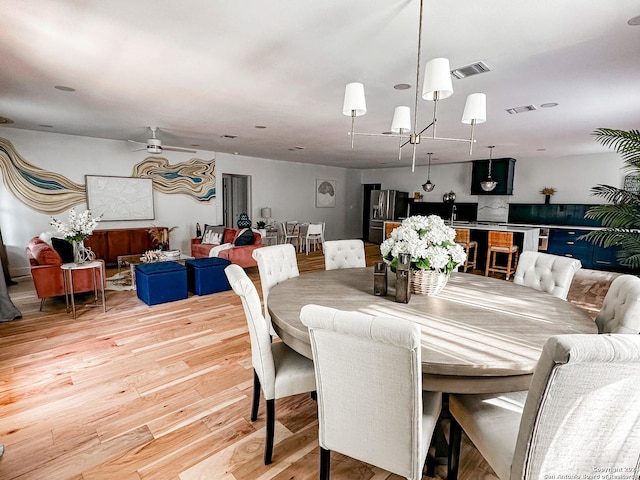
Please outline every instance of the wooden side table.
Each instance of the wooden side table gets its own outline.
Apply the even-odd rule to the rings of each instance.
[[[101,261],[94,261],[83,264],[67,263],[60,266],[63,272],[63,281],[67,314],[69,311],[69,304],[70,302],[74,320],[76,316],[73,281],[73,272],[78,270],[93,269],[93,278],[95,299],[94,302],[97,306],[98,298],[98,277],[100,280],[100,288],[102,300],[103,312],[106,312],[105,281],[104,263]]]

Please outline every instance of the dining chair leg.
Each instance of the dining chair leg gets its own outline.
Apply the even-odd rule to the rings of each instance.
[[[460,452],[462,435],[462,430],[460,426],[453,416],[450,416],[450,422],[449,445],[448,455],[447,480],[457,480],[459,465]]]
[[[266,401],[267,410],[266,421],[266,436],[264,458],[264,464],[268,465],[272,463],[272,457],[274,440],[275,426],[275,399],[271,399]]]
[[[259,378],[254,368],[253,396],[251,415],[251,421],[256,421],[258,416],[259,403],[261,387]]]
[[[319,476],[320,480],[330,480],[330,450],[325,449],[320,446],[320,474]]]
[[[43,306],[44,308],[45,298],[42,298],[40,304],[40,306],[39,311],[42,312]]]

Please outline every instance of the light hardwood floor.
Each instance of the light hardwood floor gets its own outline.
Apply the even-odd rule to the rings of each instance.
[[[100,308],[80,307],[75,321],[65,311],[64,299],[47,300],[42,314],[29,276],[9,289],[12,299],[23,314],[22,319],[0,324],[0,441],[6,448],[0,463],[0,479],[88,480],[92,479],[243,480],[272,479],[314,479],[318,477],[318,458],[316,404],[305,394],[276,402],[277,422],[273,464],[267,467],[262,464],[265,420],[264,400],[256,423],[249,420],[252,377],[249,341],[244,314],[239,300],[231,291],[150,307],[143,303],[130,291],[107,291],[107,313]],[[576,277],[569,299],[596,314],[614,274],[582,270]],[[332,457],[332,479],[396,479],[400,477],[337,454]],[[468,441],[463,443],[460,479],[493,479],[497,478]],[[297,255],[301,274],[324,268],[323,254]],[[368,265],[379,259],[379,247],[367,245]],[[260,292],[257,268],[247,269]],[[438,466],[438,479],[445,478],[445,466]]]

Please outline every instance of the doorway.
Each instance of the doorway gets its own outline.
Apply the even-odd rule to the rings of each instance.
[[[375,183],[373,184],[363,184],[363,219],[362,223],[363,227],[362,232],[362,239],[368,242],[369,234],[369,224],[371,208],[371,191],[381,189],[381,183]]]
[[[229,228],[236,228],[239,215],[244,212],[248,213],[251,219],[251,177],[244,175],[222,174],[223,198],[223,215],[224,225]]]

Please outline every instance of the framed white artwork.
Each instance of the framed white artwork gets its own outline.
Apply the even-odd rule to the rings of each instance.
[[[153,180],[145,178],[98,176],[86,175],[87,206],[95,216],[102,215],[102,221],[117,220],[154,220],[153,187]]]

